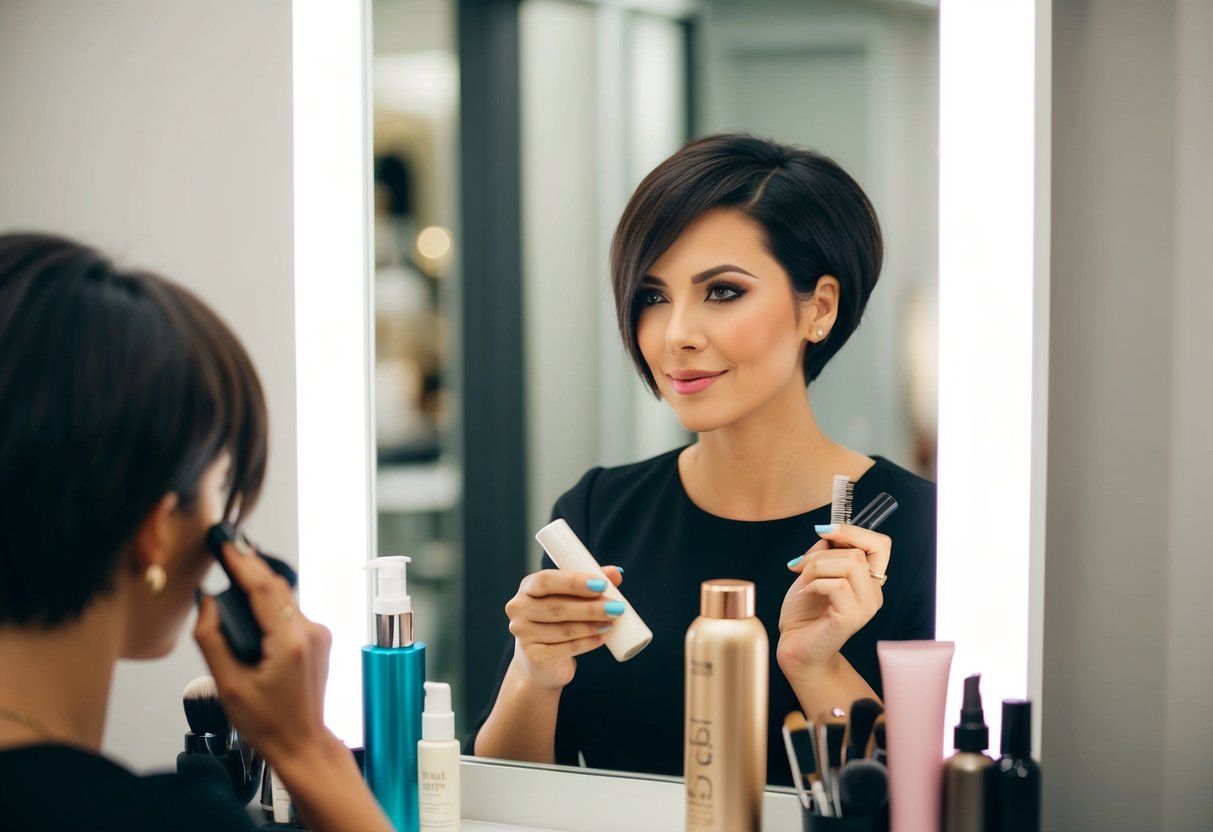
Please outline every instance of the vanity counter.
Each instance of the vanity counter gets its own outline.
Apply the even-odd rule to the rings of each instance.
[[[617,772],[504,763],[480,758],[464,757],[461,764],[462,829],[478,831],[561,832],[669,832],[685,828],[685,791],[681,779],[651,776],[626,776]],[[802,828],[800,799],[791,790],[765,791],[763,832],[797,832]]]

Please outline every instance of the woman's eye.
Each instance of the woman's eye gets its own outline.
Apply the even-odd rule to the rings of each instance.
[[[639,298],[642,306],[650,306],[664,302],[665,298],[658,290],[647,289],[641,291]]]
[[[733,287],[727,285],[719,284],[711,287],[708,292],[708,299],[712,301],[722,302],[736,299],[742,296],[743,292]]]

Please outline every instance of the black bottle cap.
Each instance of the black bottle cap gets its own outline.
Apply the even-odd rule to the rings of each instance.
[[[1031,702],[1026,700],[1004,700],[1002,707],[1002,725],[1001,748],[1002,756],[1023,759],[1029,758],[1031,747]]]
[[[966,678],[964,684],[964,696],[960,719],[954,730],[954,746],[959,752],[981,753],[989,747],[989,732],[984,720],[984,715],[979,687],[981,674],[975,674]]]

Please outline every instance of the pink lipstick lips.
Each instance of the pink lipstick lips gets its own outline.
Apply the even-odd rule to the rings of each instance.
[[[674,371],[667,374],[670,380],[673,391],[683,395],[690,395],[700,392],[708,387],[726,371],[711,372],[687,370],[685,371]]]

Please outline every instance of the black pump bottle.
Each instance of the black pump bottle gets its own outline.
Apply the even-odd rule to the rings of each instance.
[[[1031,702],[1019,700],[1004,700],[1002,715],[1001,759],[997,762],[995,770],[995,798],[999,832],[1039,832],[1041,825],[1041,770],[1039,764],[1030,758],[1031,738]]]

